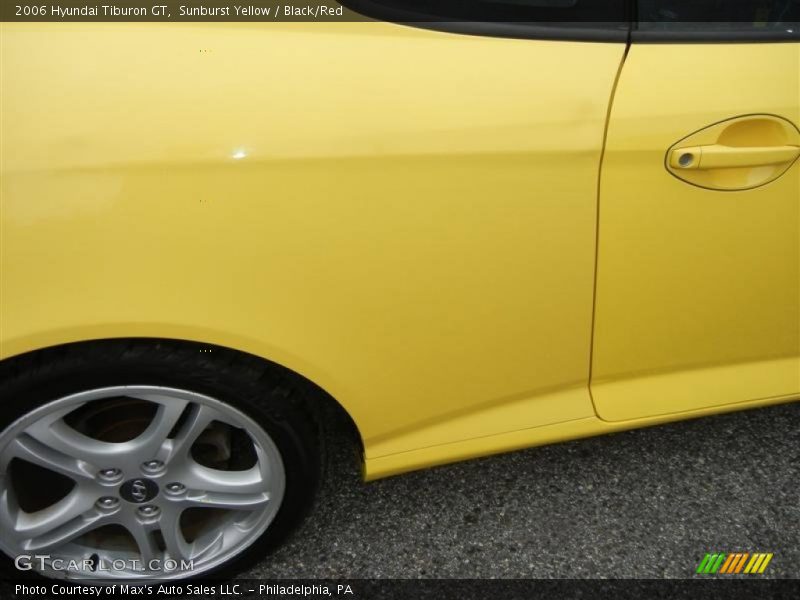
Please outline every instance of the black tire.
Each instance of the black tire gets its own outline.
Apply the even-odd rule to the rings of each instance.
[[[231,405],[257,422],[275,442],[283,461],[286,479],[284,497],[276,516],[264,533],[245,550],[214,570],[201,573],[203,578],[227,578],[246,568],[279,546],[307,513],[319,488],[323,461],[321,436],[304,391],[301,378],[283,368],[258,358],[222,348],[191,343],[143,339],[139,340],[113,340],[62,346],[10,359],[0,364],[0,431],[33,409],[61,397],[95,388],[124,385],[152,385],[178,388],[206,395]],[[11,559],[3,555],[3,571],[11,577],[23,577],[27,574],[16,569]]]

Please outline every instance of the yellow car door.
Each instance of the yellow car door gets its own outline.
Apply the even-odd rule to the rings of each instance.
[[[612,422],[692,411],[727,404],[795,396],[800,392],[800,151],[800,47],[797,36],[800,4],[787,0],[729,7],[736,15],[710,15],[706,20],[726,21],[715,25],[690,22],[639,24],[617,86],[610,117],[600,192],[598,261],[591,393],[599,417]],[[639,2],[642,19],[656,7],[663,18],[666,3],[679,19],[684,8],[675,2]],[[691,5],[696,19],[712,2]]]

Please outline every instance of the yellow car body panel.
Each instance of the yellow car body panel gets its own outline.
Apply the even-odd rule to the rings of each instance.
[[[251,352],[297,371],[331,393],[351,414],[363,438],[367,458],[594,415],[588,390],[598,172],[607,108],[625,45],[479,38],[378,23],[328,24],[271,25],[3,25],[2,353],[9,356],[47,346],[90,339],[141,336],[197,340]]]
[[[345,24],[2,24],[2,224],[0,232],[0,357],[7,358],[49,346],[105,338],[151,337],[191,340],[250,352],[298,372],[329,392],[352,416],[364,443],[366,477],[373,478],[462,458],[793,398],[790,393],[763,400],[759,385],[752,396],[709,408],[702,401],[677,406],[671,415],[627,416],[629,390],[603,386],[619,384],[617,363],[632,363],[618,337],[604,338],[616,312],[606,306],[623,298],[599,297],[594,366],[602,398],[627,418],[609,424],[590,393],[599,171],[611,98],[626,52],[625,44],[501,39],[443,33],[378,22]],[[752,356],[792,361],[790,333],[772,351],[758,345]],[[688,134],[705,125],[679,115],[675,119]],[[650,313],[635,307],[629,316],[640,326]],[[791,185],[797,165],[771,185]],[[676,380],[656,381],[663,397]]]

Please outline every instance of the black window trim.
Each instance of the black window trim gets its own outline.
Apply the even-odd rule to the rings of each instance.
[[[424,15],[385,4],[382,0],[337,0],[346,8],[367,18],[406,26],[450,33],[503,38],[549,40],[654,44],[675,43],[679,44],[696,43],[747,43],[800,42],[800,23],[789,23],[789,30],[772,29],[767,31],[737,30],[719,31],[664,31],[639,29],[636,12],[637,0],[628,0],[627,12],[629,16],[627,23],[597,23],[593,26],[568,24],[545,24],[530,22],[488,22],[434,21]]]
[[[539,23],[515,22],[433,21],[426,15],[390,6],[379,0],[336,0],[347,9],[371,19],[412,27],[452,33],[492,37],[524,39],[612,42],[628,42],[630,30],[630,20],[626,23],[614,23],[612,28],[609,24],[596,23],[591,26],[578,27],[568,24],[553,24],[543,25]]]
[[[733,30],[725,31],[666,31],[642,30],[635,27],[632,28],[630,38],[632,43],[650,44],[654,43],[661,44],[665,43],[676,44],[695,44],[699,43],[708,44],[739,43],[761,43],[800,42],[800,23],[798,23],[791,33],[785,30],[751,31],[737,31]]]

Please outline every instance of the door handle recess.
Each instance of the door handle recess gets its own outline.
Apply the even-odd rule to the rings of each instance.
[[[800,154],[800,146],[789,145],[781,146],[747,147],[737,147],[718,144],[675,148],[670,154],[670,166],[676,169],[685,170],[702,170],[728,168],[754,167],[787,163],[794,161]]]
[[[777,115],[761,114],[749,114],[721,121],[696,131],[673,144],[664,154],[664,165],[669,173],[681,181],[706,189],[725,191],[750,190],[767,184],[779,178],[796,164],[800,155],[800,130],[791,122]]]

